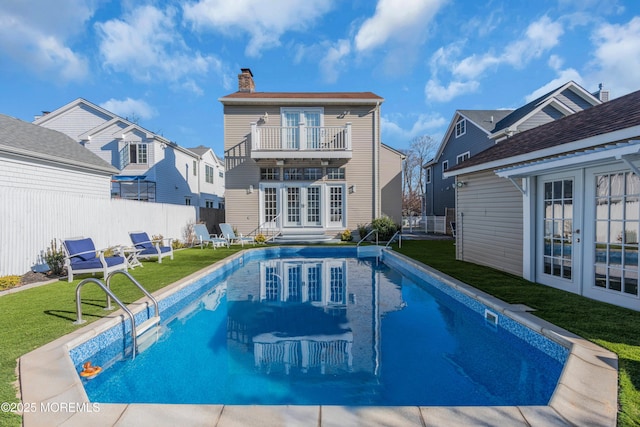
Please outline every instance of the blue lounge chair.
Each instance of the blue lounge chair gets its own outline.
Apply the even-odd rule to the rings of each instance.
[[[163,241],[161,240],[151,240],[146,232],[134,231],[136,232],[129,232],[130,238],[135,248],[139,249],[142,251],[137,255],[138,259],[149,259],[154,257],[158,257],[158,263],[162,263],[162,258],[169,256],[173,261],[174,255],[173,257],[172,239],[166,239],[168,244],[166,246],[162,245]]]
[[[91,238],[75,237],[62,240],[62,244],[65,254],[65,265],[67,269],[69,282],[73,281],[73,275],[83,273],[93,273],[102,272],[105,279],[110,272],[118,270],[127,270],[127,263],[124,257],[118,256],[104,257],[105,250],[97,250]]]
[[[241,233],[240,236],[236,236],[234,231],[230,224],[224,223],[219,224],[222,235],[228,242],[228,244],[240,243],[243,247],[245,243],[251,243],[255,245],[255,241],[254,237],[250,236],[244,236],[243,237]]]
[[[214,249],[219,246],[229,246],[229,242],[223,237],[219,237],[215,234],[210,234],[205,224],[194,224],[193,230],[197,241],[199,245],[203,248],[211,243]]]

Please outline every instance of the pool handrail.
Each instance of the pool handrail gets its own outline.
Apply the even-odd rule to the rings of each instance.
[[[378,244],[378,231],[377,229],[373,229],[368,233],[357,243],[357,247],[359,247],[361,243],[365,241],[371,234],[375,232],[376,234],[376,247]]]
[[[394,234],[389,240],[385,246],[385,248],[388,248],[389,246],[398,235],[399,248],[403,247],[402,246],[402,235],[400,230],[399,230],[394,233]]]
[[[82,314],[80,292],[82,287],[86,284],[91,282],[97,284],[110,297],[117,303],[130,318],[131,322],[132,346],[133,344],[132,353],[132,359],[135,359],[137,344],[136,327],[134,315],[115,295],[110,289],[99,280],[95,278],[88,278],[81,281],[76,288],[76,298],[77,320],[73,324],[82,324],[86,322],[82,320]]]
[[[123,274],[130,279],[131,282],[136,286],[151,300],[154,305],[155,311],[155,316],[160,316],[158,302],[155,297],[144,288],[129,272],[122,270],[117,270],[109,274],[106,279],[106,286],[110,291],[110,283],[111,279],[115,274],[119,273]],[[104,308],[107,310],[111,310],[111,302],[109,294],[107,294],[107,307]]]

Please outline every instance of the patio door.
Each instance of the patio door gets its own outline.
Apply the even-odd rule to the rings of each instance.
[[[538,179],[537,221],[537,278],[540,283],[575,292],[579,287],[581,279],[581,255],[582,247],[581,242],[582,214],[581,199],[578,195],[582,192],[582,176],[577,173],[542,177]]]
[[[299,185],[285,188],[287,201],[286,203],[285,226],[294,227],[317,226],[321,225],[322,200],[321,195],[321,186],[316,186],[300,187]]]

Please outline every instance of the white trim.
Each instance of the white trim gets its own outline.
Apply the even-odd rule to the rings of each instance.
[[[467,125],[466,120],[467,119],[463,117],[462,119],[458,120],[455,124],[455,137],[458,138],[466,134]]]
[[[579,153],[573,153],[555,158],[536,161],[526,164],[507,168],[495,171],[497,176],[509,178],[519,176],[533,175],[541,172],[578,165],[584,165],[588,163],[599,162],[609,159],[625,159],[627,155],[640,153],[640,140],[631,140],[625,143],[621,143],[614,145],[601,147]]]
[[[540,150],[525,153],[514,156],[487,162],[465,168],[459,169],[446,173],[445,178],[491,169],[498,169],[521,162],[531,162],[532,159],[539,159],[550,156],[555,156],[578,150],[582,150],[614,141],[627,140],[635,138],[640,135],[640,125],[639,125],[579,140],[574,141]]]
[[[463,162],[471,157],[470,155],[470,151],[467,151],[456,156],[456,165],[457,165]],[[466,156],[466,158],[463,158],[461,161],[460,158],[463,157]]]
[[[426,167],[425,168],[425,180],[426,184],[431,184],[432,180],[432,167],[430,166]]]
[[[442,170],[443,178],[446,178],[446,172],[448,169],[448,165],[449,161],[448,160],[444,160],[442,163]],[[445,167],[446,165],[446,169]]]

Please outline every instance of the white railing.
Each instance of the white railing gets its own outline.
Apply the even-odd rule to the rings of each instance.
[[[436,233],[445,234],[447,233],[446,220],[446,216],[425,216],[425,232],[430,233]]]
[[[306,126],[302,124],[290,127],[274,126],[258,126],[257,123],[251,123],[252,146],[252,150],[271,151],[351,151],[351,123],[348,123],[344,126]]]

